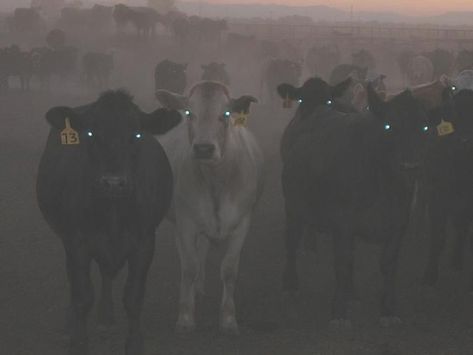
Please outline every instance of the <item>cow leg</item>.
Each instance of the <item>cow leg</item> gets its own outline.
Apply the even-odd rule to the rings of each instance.
[[[463,270],[464,254],[464,250],[465,244],[468,234],[468,229],[469,225],[468,220],[461,217],[457,217],[453,219],[452,223],[454,230],[455,235],[454,236],[454,244],[452,257],[451,261],[451,265],[453,269],[459,271]]]
[[[429,256],[427,267],[424,276],[424,283],[429,286],[435,285],[438,279],[439,258],[445,246],[447,218],[446,215],[442,209],[436,208],[435,209],[430,206],[429,210],[430,232],[431,236]]]
[[[196,281],[196,292],[201,295],[205,295],[205,275],[206,263],[209,246],[209,241],[204,235],[200,235],[197,239],[196,244],[197,242],[197,249],[199,261],[199,270]]]
[[[115,323],[114,313],[113,298],[112,290],[113,282],[113,277],[103,266],[99,265],[102,281],[101,295],[98,306],[98,323],[105,328],[108,328]]]
[[[294,296],[299,289],[297,266],[297,253],[302,238],[304,234],[305,226],[303,221],[290,211],[288,209],[287,214],[285,238],[286,260],[285,268],[283,274],[283,290],[286,294]]]
[[[199,270],[199,258],[196,246],[196,241],[195,226],[191,225],[183,225],[182,230],[178,232],[177,239],[177,244],[181,265],[181,277],[180,288],[179,311],[176,327],[176,332],[181,333],[185,333],[192,332],[195,328],[195,291],[196,281]]]
[[[351,323],[348,319],[347,310],[348,302],[353,296],[354,292],[353,279],[354,257],[354,238],[349,231],[345,232],[340,230],[333,234],[334,260],[334,264],[336,280],[336,287],[332,307],[332,317],[331,326],[335,328],[346,327],[351,327]]]
[[[221,267],[221,277],[223,284],[223,295],[221,307],[220,324],[220,328],[224,333],[231,334],[237,334],[239,332],[235,314],[234,293],[239,267],[240,256],[243,245],[247,235],[250,223],[250,216],[248,215],[243,219],[235,230],[229,237],[226,254],[223,259]]]
[[[154,255],[155,243],[154,231],[145,236],[143,240],[137,248],[132,254],[128,260],[128,275],[125,287],[124,298],[124,304],[128,320],[129,331],[126,346],[126,355],[142,355],[144,352],[144,341],[141,328],[141,317],[143,305],[147,275]]]
[[[74,246],[77,250],[66,250],[66,263],[70,285],[71,307],[71,333],[69,355],[84,355],[88,354],[87,321],[87,317],[93,305],[94,299],[93,287],[90,277],[90,267],[91,259],[85,250],[81,250],[82,247]]]
[[[383,286],[381,298],[381,315],[380,322],[383,327],[387,327],[400,324],[401,321],[397,313],[396,277],[398,266],[399,253],[403,234],[393,235],[393,236],[384,244],[380,260],[380,267],[383,278]]]

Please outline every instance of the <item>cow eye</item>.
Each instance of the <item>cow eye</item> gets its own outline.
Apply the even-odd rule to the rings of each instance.
[[[430,126],[426,125],[422,127],[422,131],[425,133],[427,133],[429,131],[429,127]]]
[[[385,123],[384,128],[385,131],[391,131],[392,129],[392,127],[390,123]]]
[[[333,101],[332,103],[332,100],[328,100],[326,103],[328,104],[326,105],[332,105]]]
[[[300,104],[302,104],[303,100],[301,99],[299,99],[298,102]]]
[[[185,110],[184,112],[187,118],[190,118],[192,114],[190,110]]]
[[[142,138],[142,134],[140,132],[136,132],[138,133],[135,133],[134,137],[139,140],[140,139]]]
[[[88,130],[86,133],[88,137],[93,137],[94,135],[93,131],[92,130]]]
[[[226,118],[229,118],[231,116],[231,112],[230,111],[226,111],[224,114],[225,119]]]
[[[456,91],[457,89],[457,87],[456,86],[452,86],[451,89],[452,91]]]

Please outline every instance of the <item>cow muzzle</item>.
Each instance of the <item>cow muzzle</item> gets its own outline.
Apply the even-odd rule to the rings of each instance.
[[[204,144],[194,144],[193,149],[194,158],[200,160],[209,160],[213,159],[216,151],[216,148],[215,144],[206,143]]]
[[[128,178],[123,175],[119,175],[105,174],[100,176],[98,180],[98,187],[101,192],[108,196],[115,197],[119,197],[124,196],[128,194],[130,190],[130,186]]]

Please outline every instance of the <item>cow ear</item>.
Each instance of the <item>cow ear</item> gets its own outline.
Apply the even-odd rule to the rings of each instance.
[[[290,84],[284,83],[285,84],[281,84],[277,87],[277,91],[280,97],[284,99],[288,98],[292,100],[295,100],[299,99],[298,94],[297,96],[298,90],[299,89]]]
[[[344,94],[348,89],[352,83],[352,78],[348,77],[350,78],[348,78],[340,83],[332,87],[332,97],[334,98],[338,98],[343,96]]]
[[[258,101],[256,98],[250,95],[244,95],[237,99],[232,99],[231,106],[231,110],[232,112],[245,113],[249,113],[250,109],[251,103],[257,103]]]
[[[373,88],[371,83],[370,82],[367,86],[368,101],[369,109],[374,115],[382,115],[385,111],[387,103],[382,100]]]
[[[165,90],[157,90],[155,94],[157,99],[164,107],[168,109],[179,110],[187,109],[188,102],[187,97],[179,94],[173,93],[169,91]]]
[[[51,126],[57,129],[64,129],[66,125],[66,119],[69,119],[70,125],[74,129],[80,130],[82,125],[78,116],[71,107],[55,107],[51,109],[46,113],[46,119]]]
[[[175,127],[181,122],[182,118],[179,112],[175,110],[170,110],[165,108],[161,108],[149,114],[144,114],[140,119],[141,126],[142,130],[151,134],[156,135],[161,135],[166,133]]]

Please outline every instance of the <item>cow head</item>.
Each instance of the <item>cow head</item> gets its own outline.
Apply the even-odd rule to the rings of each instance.
[[[429,118],[423,105],[407,90],[394,97],[388,101],[383,101],[372,87],[370,83],[367,88],[369,108],[369,111],[375,116],[376,128],[384,144],[380,154],[381,159],[385,159],[392,164],[394,169],[408,170],[413,169],[418,167],[430,137],[435,136],[436,126],[439,122],[434,122]]]
[[[133,190],[134,170],[138,161],[142,147],[154,138],[147,134],[163,134],[178,124],[181,120],[180,114],[176,111],[172,111],[165,109],[159,109],[149,114],[142,112],[133,102],[131,96],[121,91],[111,91],[105,93],[95,102],[89,105],[78,108],[56,107],[48,111],[46,118],[51,126],[62,132],[68,123],[77,134],[73,139],[80,144],[64,148],[71,149],[82,149],[82,157],[87,160],[90,176],[96,189],[103,197],[120,197],[129,195]]]
[[[290,84],[285,83],[278,86],[277,90],[282,99],[289,99],[293,101],[297,101],[299,105],[298,111],[301,119],[308,117],[317,107],[324,105],[332,105],[335,99],[341,97],[350,86],[352,82],[350,78],[337,85],[332,86],[319,78],[311,78],[304,83],[301,87],[297,88]]]
[[[226,86],[220,83],[211,81],[203,81],[194,86],[190,91],[188,96],[180,95],[163,90],[157,90],[156,96],[163,106],[172,109],[180,110],[186,118],[189,141],[193,158],[207,164],[217,164],[224,158],[227,147],[227,141],[230,134],[235,127],[232,123],[232,114],[248,114],[252,102],[258,102],[254,97],[247,95],[241,97],[237,99],[232,99]]]

